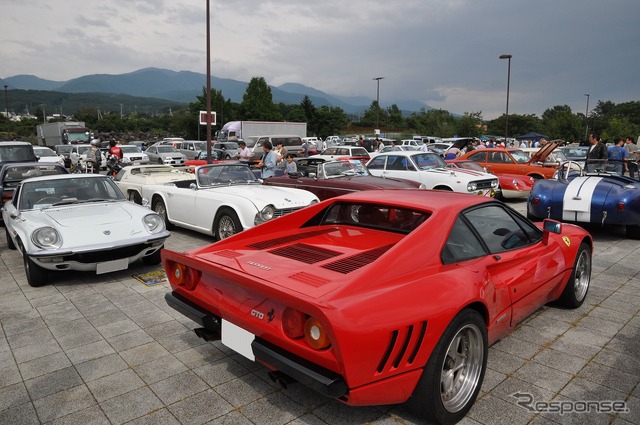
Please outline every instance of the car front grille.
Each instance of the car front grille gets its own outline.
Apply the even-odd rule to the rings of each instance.
[[[295,211],[301,209],[299,206],[298,208],[294,208],[282,209],[275,210],[274,214],[274,218],[280,217]]]
[[[492,179],[489,179],[485,180],[481,180],[473,182],[477,185],[477,188],[478,190],[483,189],[491,189],[492,187]]]
[[[142,251],[157,245],[159,243],[144,243],[111,249],[92,252],[85,252],[64,256],[64,261],[76,261],[80,263],[93,263],[117,260],[134,256],[138,254]]]

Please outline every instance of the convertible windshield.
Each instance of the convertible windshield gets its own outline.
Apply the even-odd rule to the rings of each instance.
[[[427,220],[430,215],[428,212],[411,210],[392,206],[376,204],[344,203],[338,202],[330,206],[324,215],[321,224],[326,225],[343,224],[378,228],[378,229],[404,233],[409,233]]]
[[[411,157],[417,166],[420,170],[426,170],[436,168],[445,168],[446,164],[444,160],[437,154],[425,152],[425,153],[416,154],[411,156]]]
[[[531,159],[524,151],[520,150],[511,150],[510,152],[511,156],[515,159],[517,163],[521,164],[525,164],[529,162],[530,162]]]
[[[320,178],[333,178],[343,176],[347,176],[360,175],[365,176],[370,175],[360,160],[345,160],[343,161],[333,161],[322,164],[320,168]]]
[[[214,165],[202,166],[198,168],[196,176],[199,187],[208,187],[222,185],[228,185],[232,183],[239,184],[245,184],[254,182],[258,182],[255,176],[247,165],[241,164],[232,164],[230,165]]]
[[[116,201],[121,200],[125,201],[127,200],[111,178],[105,176],[96,178],[80,178],[74,177],[59,179],[29,181],[24,183],[21,188],[18,205],[19,210],[39,209],[69,203],[94,202],[98,200],[105,201]]]

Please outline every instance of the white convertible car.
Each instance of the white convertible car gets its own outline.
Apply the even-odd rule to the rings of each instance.
[[[22,254],[28,283],[32,286],[42,286],[48,282],[48,271],[78,270],[83,271],[94,271],[98,274],[127,269],[130,264],[140,259],[146,264],[153,265],[160,263],[160,251],[169,234],[161,217],[147,208],[128,202],[124,195],[109,177],[97,174],[72,174],[35,177],[24,180],[16,189],[13,198],[5,203],[2,214],[5,222],[8,248],[19,250]]]
[[[195,178],[193,174],[181,169],[168,165],[139,165],[137,166],[131,166],[123,167],[121,171],[115,176],[114,180],[118,186],[130,201],[140,204],[142,203],[142,185],[161,184],[183,180],[188,180],[193,181]]]
[[[494,175],[473,170],[459,169],[447,169],[445,162],[437,153],[417,151],[395,151],[382,153],[373,158],[367,163],[367,167],[371,174],[380,177],[389,177],[413,180],[425,185],[427,189],[443,190],[489,196],[494,196],[499,184],[498,178]]]
[[[301,189],[264,186],[261,180],[256,179],[250,168],[246,164],[234,163],[221,163],[196,167],[193,181],[186,180],[160,185],[146,185],[142,187],[143,205],[151,206],[153,210],[165,219],[167,227],[175,225],[214,236],[218,241],[241,231],[317,202],[318,198],[310,192]]]

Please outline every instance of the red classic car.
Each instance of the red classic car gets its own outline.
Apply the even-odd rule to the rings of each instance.
[[[552,178],[556,170],[556,165],[547,167],[543,165],[544,161],[555,148],[559,145],[558,141],[551,141],[530,157],[529,155],[519,148],[486,148],[473,150],[462,155],[457,159],[462,159],[471,160],[480,164],[489,172],[496,175],[505,174],[517,174],[529,176],[537,179]]]
[[[297,161],[299,172],[292,174],[266,179],[264,183],[266,185],[304,189],[314,193],[319,199],[323,200],[357,191],[378,189],[411,188],[425,188],[419,182],[407,180],[372,176],[364,165],[358,160],[349,160],[327,161],[317,158],[302,158]]]
[[[208,246],[181,253],[163,249],[162,260],[173,291],[164,296],[170,306],[199,324],[196,334],[207,340],[221,339],[222,343],[239,353],[272,369],[270,376],[275,382],[288,383],[294,380],[349,405],[397,404],[408,401],[427,421],[452,424],[464,417],[477,397],[485,373],[489,345],[506,335],[521,321],[544,304],[555,300],[568,308],[582,305],[590,285],[592,240],[584,229],[548,219],[536,225],[504,204],[490,198],[458,193],[409,190],[367,190],[326,200]]]
[[[535,181],[533,177],[526,176],[518,174],[505,174],[497,175],[499,182],[499,187],[496,191],[495,199],[527,199]],[[470,160],[455,159],[453,160],[446,160],[447,166],[449,168],[461,168],[471,170],[475,170],[479,172],[486,172],[482,165]]]

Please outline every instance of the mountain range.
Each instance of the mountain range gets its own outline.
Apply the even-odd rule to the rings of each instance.
[[[55,81],[43,79],[33,75],[18,75],[1,79],[0,83],[11,89],[52,91],[67,93],[91,93],[124,94],[131,96],[162,99],[182,103],[194,102],[197,95],[201,95],[206,82],[206,74],[189,71],[177,71],[155,68],[145,68],[129,73],[113,75],[103,74],[92,74],[65,81]],[[349,114],[357,114],[369,108],[373,100],[366,97],[348,97],[329,94],[305,85],[294,83],[286,83],[279,86],[270,86],[274,103],[299,104],[306,94],[316,106],[326,106],[339,107]],[[211,76],[211,88],[221,90],[224,97],[229,98],[234,102],[241,102],[249,82]],[[417,112],[423,108],[427,110],[432,107],[417,101],[394,101],[387,104],[381,102],[382,108],[394,103],[404,112]]]

